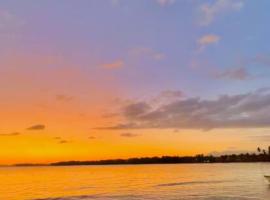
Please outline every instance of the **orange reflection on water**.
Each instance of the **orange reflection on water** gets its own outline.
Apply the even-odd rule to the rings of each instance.
[[[4,167],[0,168],[0,199],[8,200],[37,199],[44,199],[60,197],[65,200],[82,199],[167,199],[191,199],[195,197],[198,199],[220,199],[224,198],[241,199],[257,198],[266,199],[270,194],[270,190],[265,183],[258,163],[252,164],[190,164],[168,165],[127,165],[89,166],[55,167]],[[269,168],[269,164],[263,164]]]

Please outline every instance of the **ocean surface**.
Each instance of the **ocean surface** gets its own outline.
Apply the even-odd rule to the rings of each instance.
[[[270,199],[270,187],[262,175],[270,172],[270,164],[262,163],[242,163],[240,164],[192,164],[136,165],[119,165],[97,166],[41,167],[0,167],[0,200],[96,200],[141,200],[146,199],[169,200],[187,199],[190,200],[223,200],[236,199],[234,200]]]

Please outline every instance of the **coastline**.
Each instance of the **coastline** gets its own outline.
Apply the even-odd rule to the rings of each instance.
[[[177,156],[173,156],[151,157],[131,158],[125,159],[113,159],[86,161],[80,161],[74,160],[55,162],[46,164],[36,163],[19,163],[11,165],[2,165],[2,167],[11,167],[9,166],[18,167],[22,167],[45,166],[68,166],[91,165],[135,165],[150,164],[148,165],[155,164],[193,164],[216,163],[253,163],[266,162],[270,162],[270,154],[258,154],[252,153],[254,154],[245,153],[247,154],[236,154],[216,156],[209,155],[207,156],[202,155],[202,154],[194,156],[182,156],[184,157]]]

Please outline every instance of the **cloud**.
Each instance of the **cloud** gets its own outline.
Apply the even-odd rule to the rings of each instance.
[[[127,129],[135,129],[139,128],[137,124],[135,123],[129,123],[125,122],[127,123],[120,123],[112,126],[100,127],[96,127],[93,129],[102,130],[112,130]]]
[[[154,60],[164,60],[166,57],[166,55],[162,53],[154,53],[152,56]]]
[[[136,47],[130,50],[131,57],[132,56],[137,57],[147,57],[157,61],[163,60],[167,57],[166,56],[164,53],[156,51],[151,48],[145,47]]]
[[[184,97],[184,93],[182,91],[178,90],[165,90],[163,91],[158,95],[154,98],[153,97],[152,103],[156,105],[165,104],[170,103]]]
[[[97,138],[93,136],[89,136],[88,139],[95,139]]]
[[[136,118],[140,115],[147,113],[151,108],[151,106],[145,102],[136,102],[131,104],[130,104],[127,106],[123,108],[123,113],[126,117],[131,118]]]
[[[246,80],[251,78],[251,76],[247,70],[245,68],[241,67],[240,68],[230,69],[223,71],[225,72],[220,72],[216,74],[215,73],[215,78],[220,79],[238,80]]]
[[[212,34],[207,34],[209,35],[205,35],[201,37],[198,41],[198,44],[203,45],[207,45],[211,44],[216,43],[220,40],[220,37],[216,35]]]
[[[212,3],[213,4],[206,3],[202,4],[199,9],[200,13],[200,20],[199,24],[202,26],[206,26],[212,23],[218,15],[228,12],[234,11],[238,11],[242,9],[244,5],[244,1],[242,0],[217,0]]]
[[[157,96],[163,99],[165,98],[166,99],[175,99],[180,98],[184,96],[183,92],[179,90],[165,90],[163,91]]]
[[[176,1],[177,0],[156,0],[157,3],[161,6],[166,6],[174,4]]]
[[[74,98],[71,96],[61,94],[57,94],[59,95],[56,95],[56,99],[59,101],[67,102],[72,100]]]
[[[270,56],[268,55],[262,54],[258,54],[258,56],[257,54],[255,58],[254,58],[256,62],[260,63],[266,66],[270,66]]]
[[[243,62],[243,64],[248,65],[252,64],[256,64],[267,67],[270,67],[270,56],[266,54],[257,54],[257,55],[248,59],[244,59]]]
[[[21,134],[22,133],[16,132],[11,132],[13,133],[4,134],[0,134],[0,136],[17,136]]]
[[[206,35],[205,35],[199,38],[197,42],[199,46],[199,50],[203,50],[206,46],[213,44],[217,44],[220,40],[220,36],[213,34],[208,34]]]
[[[30,127],[27,128],[27,130],[44,130],[45,129],[45,125],[41,124],[37,124],[35,125],[34,125]]]
[[[57,143],[62,144],[64,144],[70,142],[66,140],[61,140]]]
[[[54,137],[53,139],[57,141],[58,141],[59,144],[62,144],[70,142],[70,141],[64,139],[60,137]]]
[[[265,72],[263,73],[251,74],[248,69],[248,68],[252,68],[256,67],[257,71],[258,71],[259,68],[257,67],[270,67],[270,56],[266,54],[257,54],[257,55],[247,58],[242,58],[238,60],[238,64],[237,62],[236,64],[241,67],[226,69],[222,71],[217,71],[213,73],[212,74],[213,77],[219,79],[238,80],[248,80],[260,77],[265,77]]]
[[[266,88],[243,94],[233,95],[223,95],[219,96],[214,99],[202,99],[198,97],[183,98],[167,104],[163,104],[157,107],[152,106],[150,102],[134,102],[121,109],[120,114],[124,119],[121,123],[106,127],[100,129],[131,129],[154,128],[190,129],[210,130],[216,128],[257,128],[270,127],[270,88]]]
[[[140,135],[136,134],[127,132],[125,133],[120,134],[121,137],[136,137]]]
[[[108,63],[102,64],[103,69],[104,68],[111,69],[115,69],[122,68],[124,65],[124,61],[122,60],[117,60],[111,63]]]

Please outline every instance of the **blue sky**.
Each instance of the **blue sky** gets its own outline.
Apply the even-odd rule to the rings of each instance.
[[[89,1],[26,1],[22,2],[14,1],[0,1],[1,12],[7,12],[15,19],[1,19],[2,23],[15,23],[6,26],[15,34],[14,38],[7,41],[4,35],[2,39],[6,45],[2,46],[2,50],[13,48],[23,51],[64,55],[81,68],[85,67],[89,72],[102,62],[113,62],[117,60],[123,60],[123,68],[113,74],[131,90],[131,95],[138,90],[145,92],[157,92],[167,89],[176,89],[183,90],[192,95],[212,96],[216,94],[244,92],[267,86],[270,73],[269,66],[265,66],[261,63],[248,61],[259,55],[269,56],[269,46],[266,41],[269,34],[267,23],[270,14],[267,9],[269,2],[265,1],[256,2],[252,1],[182,1],[172,0],[126,1],[122,0],[114,1],[109,0],[99,1],[95,0]],[[224,77],[214,78],[215,74],[236,70],[243,67],[247,77],[242,78],[232,77]],[[210,41],[203,45],[199,45],[200,38],[212,35],[218,37],[218,41]],[[154,54],[160,54],[161,58],[153,58]],[[137,49],[139,55],[131,55]],[[209,11],[204,11],[202,7],[207,7]]]

